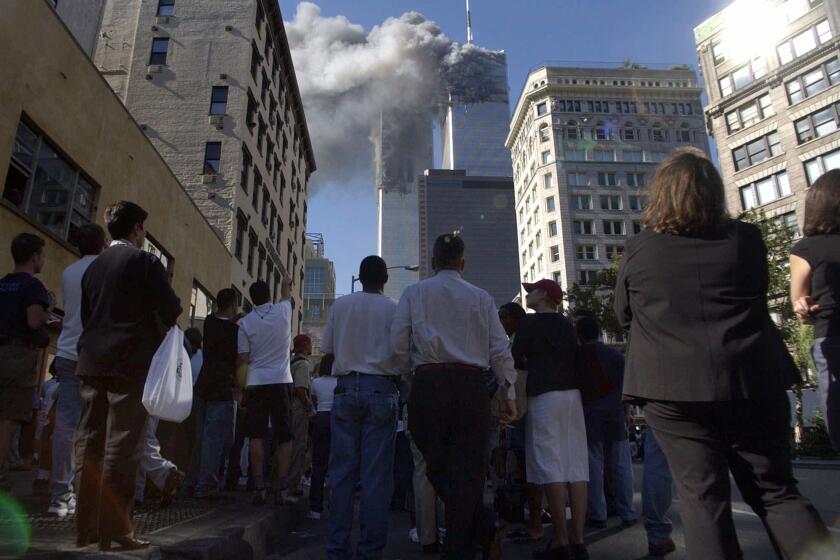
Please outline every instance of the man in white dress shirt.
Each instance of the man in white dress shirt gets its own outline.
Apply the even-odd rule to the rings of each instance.
[[[462,279],[465,246],[461,238],[453,234],[444,234],[435,241],[433,252],[435,276],[408,287],[402,295],[392,327],[391,338],[395,353],[399,358],[410,357],[414,378],[409,404],[409,431],[426,461],[428,478],[445,504],[447,536],[443,558],[472,559],[479,544],[487,554],[492,543],[498,545],[498,537],[494,540],[489,514],[483,509],[483,493],[486,470],[487,431],[490,423],[490,402],[483,372],[490,368],[507,394],[500,407],[501,423],[506,424],[516,418],[515,389],[516,374],[507,336],[499,320],[494,301],[488,293]]]
[[[357,482],[361,485],[359,513],[359,538],[355,558],[366,560],[381,558],[387,539],[389,509],[394,487],[393,471],[398,413],[398,379],[405,368],[394,358],[389,337],[397,302],[383,295],[383,290],[388,278],[386,262],[377,256],[368,256],[361,262],[359,276],[364,291],[337,298],[330,310],[321,345],[326,360],[334,356],[332,375],[338,378],[332,409],[329,475],[331,490],[329,506],[330,515],[326,549],[330,560],[348,560],[354,556],[350,540],[353,523],[354,501]]]

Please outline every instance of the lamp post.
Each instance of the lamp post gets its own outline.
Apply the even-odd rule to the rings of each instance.
[[[419,271],[419,265],[403,265],[401,266],[397,266],[387,267],[386,271],[387,270],[398,269],[409,271]],[[355,293],[355,284],[359,279],[358,277],[352,276],[351,287],[351,293]]]

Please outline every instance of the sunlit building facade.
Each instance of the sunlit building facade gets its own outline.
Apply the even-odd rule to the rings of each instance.
[[[591,284],[599,271],[609,267],[613,259],[623,253],[627,239],[641,230],[642,189],[653,176],[656,166],[675,148],[692,146],[708,153],[709,145],[702,114],[701,89],[694,71],[685,65],[660,70],[630,65],[619,68],[540,67],[529,74],[513,115],[506,144],[512,155],[516,202],[518,260],[523,281],[552,278],[563,286]]]
[[[809,185],[827,170],[840,167],[840,56],[840,2],[828,0],[738,0],[694,29],[698,55],[709,102],[705,109],[708,128],[716,141],[721,170],[726,187],[729,210],[734,216],[753,209],[797,229],[802,222],[804,196]]]
[[[323,235],[319,233],[307,234],[304,252],[304,265],[305,269],[303,299],[303,319],[301,331],[311,337],[313,354],[320,355],[321,342],[329,310],[336,297],[336,280],[334,263],[325,256],[325,241]]]

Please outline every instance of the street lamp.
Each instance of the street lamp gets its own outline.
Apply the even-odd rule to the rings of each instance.
[[[419,271],[419,265],[412,265],[410,266],[406,265],[401,266],[397,266],[387,267],[386,271],[387,270],[398,269],[409,271]],[[351,293],[355,293],[355,284],[360,278],[353,276],[351,283]]]

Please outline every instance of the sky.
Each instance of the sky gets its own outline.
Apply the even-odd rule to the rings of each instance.
[[[697,62],[693,28],[728,4],[733,0],[471,0],[474,41],[478,46],[507,52],[510,104],[514,107],[530,69],[545,63],[553,63],[586,66],[586,62],[620,62],[629,59],[637,63],[689,64],[696,68]],[[315,188],[309,199],[307,231],[324,234],[327,257],[335,262],[337,294],[349,293],[352,276],[358,273],[358,264],[365,256],[376,253],[376,210],[372,176],[367,181],[353,180],[345,184]],[[390,17],[396,17],[408,11],[416,11],[437,22],[445,34],[455,41],[466,42],[465,6],[463,0],[313,0],[321,7],[323,16],[343,15],[367,30]],[[284,19],[291,20],[298,2],[281,2]],[[330,154],[315,153],[316,163]],[[419,263],[388,263],[398,265],[411,265]],[[356,138],[348,142],[369,140]],[[317,182],[317,170],[312,179]]]

